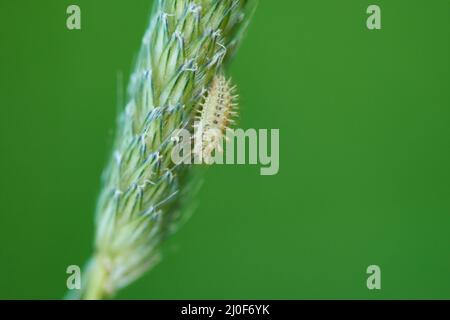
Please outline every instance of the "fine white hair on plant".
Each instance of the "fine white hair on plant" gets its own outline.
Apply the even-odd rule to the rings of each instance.
[[[149,26],[144,35],[134,72],[131,76],[128,91],[128,102],[120,115],[111,159],[102,177],[103,185],[96,209],[96,228],[95,249],[84,273],[80,298],[87,299],[111,298],[120,289],[139,277],[158,261],[160,245],[167,236],[171,234],[186,216],[184,196],[190,193],[192,178],[189,174],[189,166],[172,162],[170,155],[177,142],[172,138],[177,130],[184,128],[191,130],[198,107],[201,102],[205,88],[209,88],[213,79],[219,75],[220,81],[226,63],[232,56],[240,42],[254,7],[253,0],[158,0],[155,5]]]

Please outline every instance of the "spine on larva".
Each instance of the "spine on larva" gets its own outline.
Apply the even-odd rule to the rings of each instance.
[[[214,154],[223,152],[222,146],[226,131],[234,121],[238,114],[237,110],[238,106],[237,100],[238,96],[235,95],[236,87],[231,85],[231,79],[228,80],[222,75],[215,76],[209,89],[206,93],[203,99],[203,103],[200,105],[194,126],[195,132],[194,157],[196,157],[197,162],[209,164],[212,164]]]

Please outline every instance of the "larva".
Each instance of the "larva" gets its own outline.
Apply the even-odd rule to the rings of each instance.
[[[231,79],[228,80],[222,75],[215,76],[209,89],[204,97],[204,101],[200,106],[196,120],[197,121],[194,125],[195,131],[195,135],[194,156],[205,163],[210,164],[212,163],[213,152],[222,152],[222,144],[225,133],[228,128],[229,124],[235,123],[233,118],[237,116],[237,105],[236,101],[238,96],[234,94],[236,87],[231,85]]]

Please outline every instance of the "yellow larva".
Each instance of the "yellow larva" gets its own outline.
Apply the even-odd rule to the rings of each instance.
[[[194,124],[195,132],[195,138],[194,155],[202,161],[208,164],[212,164],[212,152],[217,151],[222,152],[222,141],[230,123],[235,122],[231,119],[237,115],[237,95],[233,95],[236,87],[231,85],[231,80],[227,80],[222,74],[214,77],[211,85],[204,98],[204,102],[200,105],[199,114],[196,118],[197,122]]]

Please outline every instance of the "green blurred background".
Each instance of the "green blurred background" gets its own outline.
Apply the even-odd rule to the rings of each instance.
[[[117,298],[188,299],[423,298],[450,298],[450,1],[365,0],[327,1],[261,1],[246,38],[230,70],[241,94],[241,128],[280,128],[280,173],[275,176],[260,176],[258,166],[214,166],[207,171],[199,199],[199,208],[188,223],[164,245],[164,260],[140,280],[121,292]],[[0,298],[61,298],[65,292],[67,265],[83,265],[92,250],[94,205],[100,188],[100,175],[109,154],[117,109],[117,74],[122,72],[126,83],[148,21],[152,1],[24,0],[0,2],[0,106]],[[381,5],[383,30],[370,32],[366,27],[366,9],[370,3]],[[382,290],[370,292],[366,286],[366,267],[374,263],[382,267]],[[65,26],[67,5],[78,4],[82,12],[82,31],[68,31]]]

